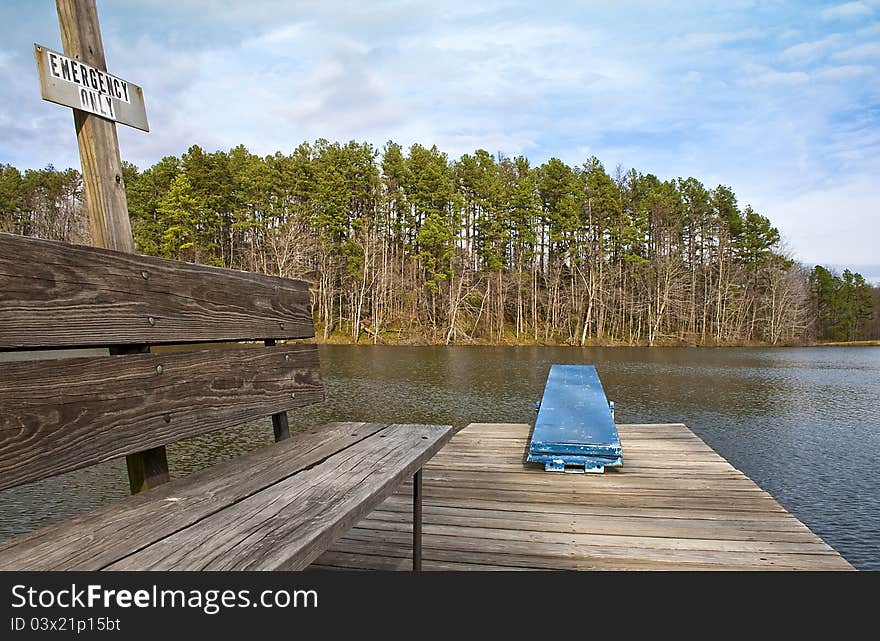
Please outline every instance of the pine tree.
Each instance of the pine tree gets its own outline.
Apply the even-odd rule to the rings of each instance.
[[[199,201],[186,174],[181,172],[173,180],[168,191],[161,200],[157,209],[159,226],[162,231],[159,252],[162,257],[196,262],[204,255],[197,243],[199,236],[200,215],[205,211],[204,204]]]

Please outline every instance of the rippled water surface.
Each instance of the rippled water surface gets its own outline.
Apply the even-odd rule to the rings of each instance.
[[[327,391],[327,402],[290,415],[292,429],[333,420],[467,424],[471,422],[532,422],[535,400],[539,398],[551,363],[595,363],[609,398],[615,401],[618,422],[683,422],[861,569],[880,569],[880,348],[681,349],[663,348],[441,347],[321,346],[321,360]],[[0,493],[0,538],[23,532],[70,514],[83,511],[128,493],[124,463],[113,462]],[[181,475],[271,441],[271,426],[266,422],[195,438],[168,448],[172,475]]]

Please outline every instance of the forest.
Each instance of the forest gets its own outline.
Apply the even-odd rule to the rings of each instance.
[[[784,250],[779,233],[768,217],[739,202],[735,192],[723,185],[708,187],[693,177],[668,180],[617,166],[610,174],[595,156],[575,167],[554,158],[535,167],[523,156],[513,158],[480,150],[453,160],[435,147],[342,143],[320,140],[299,145],[291,154],[255,155],[242,146],[210,153],[195,145],[179,157],[166,157],[145,170],[123,162],[123,179],[138,253],[304,279],[310,283],[319,340],[384,343],[544,343],[582,345],[699,345],[800,344],[814,342],[880,339],[880,288],[870,286],[859,274],[801,265]],[[0,163],[0,231],[88,244],[88,224],[82,201],[81,177],[75,169],[22,170]]]

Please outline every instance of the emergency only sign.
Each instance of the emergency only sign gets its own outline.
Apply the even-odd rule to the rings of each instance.
[[[142,88],[132,83],[35,43],[34,50],[38,68],[43,99],[80,110],[145,131],[149,131]]]

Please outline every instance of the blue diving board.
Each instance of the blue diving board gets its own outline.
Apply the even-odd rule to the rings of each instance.
[[[545,464],[545,471],[582,473],[586,472],[601,473],[605,468],[623,465],[621,444],[610,406],[594,366],[588,365],[566,365],[552,364],[536,419],[526,461]]]

